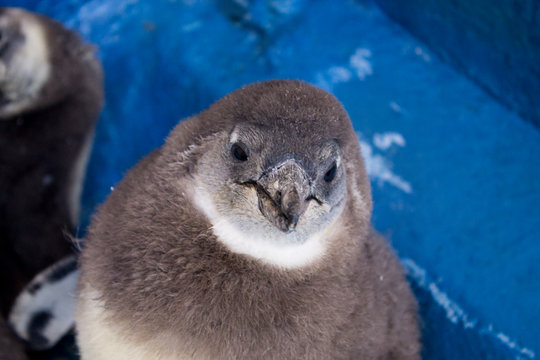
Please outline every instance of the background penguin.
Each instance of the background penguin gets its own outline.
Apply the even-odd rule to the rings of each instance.
[[[230,94],[202,113],[180,123],[171,133],[163,147],[138,164],[114,190],[91,222],[81,262],[80,298],[76,317],[79,346],[83,360],[117,359],[419,359],[419,335],[416,319],[416,303],[404,278],[399,263],[389,247],[370,227],[371,201],[370,189],[356,136],[346,112],[334,97],[305,83],[292,81],[272,81],[248,86]]]
[[[16,297],[24,286],[40,271],[73,252],[71,236],[78,221],[81,186],[93,138],[94,129],[103,101],[103,80],[101,66],[94,56],[93,48],[85,44],[78,35],[66,29],[59,23],[43,16],[14,8],[0,8],[0,190],[0,284],[1,288],[0,309],[2,317],[6,317]]]

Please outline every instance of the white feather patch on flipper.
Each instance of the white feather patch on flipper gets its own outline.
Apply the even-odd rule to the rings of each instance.
[[[45,349],[54,346],[74,325],[74,312],[76,305],[76,290],[79,274],[76,257],[74,255],[63,259],[49,267],[40,273],[30,282],[16,299],[9,316],[9,323],[18,336],[26,341],[33,349]]]

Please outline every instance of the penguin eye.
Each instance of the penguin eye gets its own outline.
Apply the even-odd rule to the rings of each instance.
[[[231,152],[235,159],[236,159],[243,162],[247,161],[249,152],[247,148],[244,144],[240,143],[234,143],[231,148]]]
[[[333,162],[331,166],[324,176],[324,181],[328,183],[330,183],[335,177],[337,170],[337,163],[335,162]]]

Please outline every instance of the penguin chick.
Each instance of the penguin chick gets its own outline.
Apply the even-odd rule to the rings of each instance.
[[[247,86],[228,95],[200,114],[182,122],[173,130],[163,146],[137,165],[115,189],[92,220],[82,256],[77,315],[78,342],[83,360],[124,359],[419,359],[419,335],[416,319],[416,304],[396,258],[387,243],[370,228],[371,200],[369,183],[360,153],[359,143],[345,110],[332,95],[302,82],[292,81],[270,81]]]
[[[101,66],[95,58],[93,48],[83,43],[80,37],[57,22],[43,16],[15,8],[0,8],[0,190],[0,286],[2,290],[0,298],[1,317],[6,318],[14,299],[24,286],[40,271],[73,251],[70,237],[73,233],[78,220],[79,200],[84,172],[93,138],[94,129],[103,101],[103,83]]]

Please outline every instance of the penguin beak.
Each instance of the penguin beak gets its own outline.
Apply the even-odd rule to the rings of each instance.
[[[310,179],[304,168],[293,159],[289,159],[281,163],[266,170],[260,178],[255,183],[258,196],[258,207],[262,214],[275,226],[282,231],[288,233],[294,231],[301,217],[306,210],[309,202],[310,186]]]

